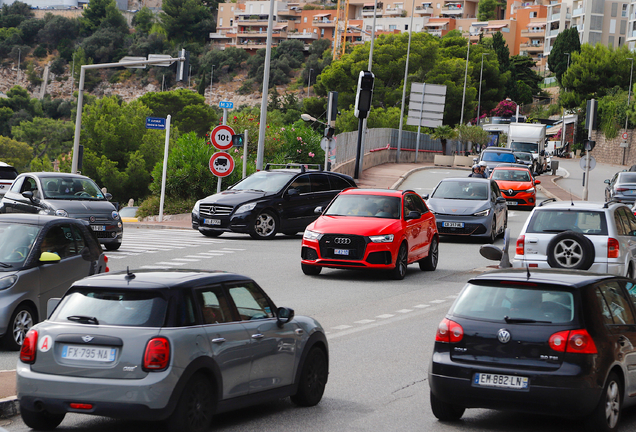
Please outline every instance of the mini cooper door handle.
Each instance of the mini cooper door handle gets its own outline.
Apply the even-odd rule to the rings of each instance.
[[[226,341],[226,339],[221,337],[217,338],[212,339],[212,343],[222,343]]]
[[[253,334],[252,337],[254,339],[260,339],[264,337],[264,335],[262,334]]]

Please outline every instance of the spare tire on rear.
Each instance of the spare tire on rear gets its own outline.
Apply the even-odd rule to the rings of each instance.
[[[588,270],[594,262],[595,254],[594,246],[590,240],[581,233],[573,231],[565,231],[558,234],[549,242],[547,250],[547,263],[553,268]]]

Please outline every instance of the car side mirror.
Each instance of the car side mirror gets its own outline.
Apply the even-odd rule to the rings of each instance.
[[[323,207],[321,206],[319,206],[314,209],[314,213],[318,215],[321,215],[323,211]]]
[[[51,264],[59,262],[61,260],[60,256],[55,253],[49,252],[42,252],[39,261],[42,263]]]
[[[506,199],[503,197],[497,197],[496,199],[496,203],[506,203]]]
[[[284,324],[288,323],[289,322],[294,318],[295,314],[294,310],[290,308],[284,307],[279,307],[277,310],[277,323],[278,327],[282,328]]]
[[[22,192],[22,196],[28,199],[32,202],[34,203],[38,203],[39,201],[37,197],[35,197],[33,191],[24,191],[26,192]]]
[[[542,183],[541,182],[540,180],[535,180],[535,184],[537,185]]]
[[[416,211],[410,211],[407,216],[406,219],[407,220],[417,219],[421,218],[422,214],[420,212]]]
[[[104,195],[107,200],[110,201],[112,198],[112,194],[108,193],[104,193],[106,194]]]
[[[291,196],[299,195],[299,191],[298,190],[294,188],[289,188],[287,192],[288,195]]]
[[[424,194],[426,195],[422,195],[422,197],[424,200],[428,200],[430,196],[429,194]]]
[[[93,261],[91,253],[89,248],[85,246],[81,251],[82,260],[83,259],[86,261]]]
[[[604,182],[606,184],[610,184],[610,180],[609,179],[605,179]]]

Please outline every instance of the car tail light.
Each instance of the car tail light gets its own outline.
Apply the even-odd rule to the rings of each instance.
[[[568,330],[555,333],[550,336],[549,340],[549,344],[552,349],[559,352],[594,354],[598,352],[594,342],[586,329],[579,329],[577,330]]]
[[[104,256],[104,263],[107,264],[109,259],[108,258],[105,254]],[[106,265],[104,272],[109,272],[109,267]]]
[[[168,365],[170,358],[170,345],[168,340],[163,337],[155,337],[147,343],[144,355],[143,365],[143,369],[146,370],[156,371],[165,369]]]
[[[82,403],[70,403],[69,405],[71,409],[85,410],[89,410],[93,408],[93,406],[92,404]]]
[[[519,255],[524,255],[525,241],[525,237],[526,236],[522,235],[517,239],[516,246],[516,254]]]
[[[613,238],[608,238],[608,247],[607,258],[618,258],[620,253],[619,244],[618,240]]]
[[[630,190],[629,188],[616,188],[616,192],[624,192]]]
[[[32,364],[35,362],[36,356],[36,349],[38,337],[38,333],[37,330],[32,329],[28,331],[28,332],[23,342],[20,352],[19,358],[23,363]]]
[[[451,343],[456,343],[462,340],[464,334],[463,329],[460,324],[446,318],[444,318],[440,323],[437,330],[435,340],[440,342]]]

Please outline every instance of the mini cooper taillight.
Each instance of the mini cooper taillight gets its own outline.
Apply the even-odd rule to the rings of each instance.
[[[144,355],[143,364],[143,369],[147,371],[159,371],[164,369],[168,366],[170,358],[170,345],[168,340],[163,337],[154,337],[147,343]]]
[[[22,344],[19,357],[23,363],[32,364],[35,362],[36,356],[36,351],[38,336],[37,330],[32,329],[28,331],[28,332]]]
[[[451,343],[455,343],[461,341],[464,333],[463,329],[460,324],[446,318],[444,318],[440,323],[437,330],[435,340],[440,342]]]
[[[519,255],[524,255],[525,241],[525,237],[526,236],[522,235],[517,239],[516,246],[516,254]]]
[[[552,334],[549,339],[549,344],[552,349],[559,352],[591,354],[595,354],[598,352],[594,342],[586,329],[579,329],[577,330],[570,330],[562,331]]]

